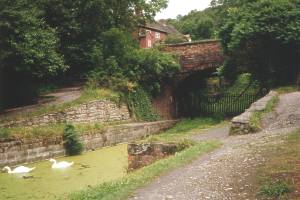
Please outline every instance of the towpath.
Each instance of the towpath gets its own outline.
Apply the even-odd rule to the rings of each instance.
[[[137,190],[130,200],[138,199],[143,200],[165,200],[169,199],[184,200],[203,200],[207,199],[220,200],[248,200],[256,199],[256,171],[257,167],[264,164],[265,159],[264,148],[272,144],[277,144],[282,142],[288,134],[300,127],[300,92],[280,96],[280,101],[273,117],[268,126],[264,131],[254,134],[235,136],[229,136],[229,127],[221,127],[213,129],[203,134],[192,136],[195,141],[214,140],[218,140],[222,142],[223,146],[217,150],[199,158],[187,166],[174,170],[158,178],[150,184],[143,188]]]

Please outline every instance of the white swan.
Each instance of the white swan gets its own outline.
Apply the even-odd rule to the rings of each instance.
[[[62,169],[67,168],[73,165],[75,163],[73,162],[68,162],[64,161],[58,162],[54,159],[51,159],[48,161],[53,162],[52,167],[54,169]]]
[[[22,166],[20,166],[12,170],[11,169],[11,168],[7,166],[3,168],[3,170],[7,170],[9,174],[10,173],[14,173],[12,174],[21,173],[28,173],[35,169],[35,167],[31,168],[26,167]]]

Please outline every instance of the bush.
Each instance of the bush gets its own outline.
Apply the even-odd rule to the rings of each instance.
[[[161,84],[164,78],[169,76],[180,70],[179,58],[171,54],[162,52],[156,49],[140,49],[134,41],[132,41],[131,35],[119,29],[114,28],[104,33],[103,47],[108,54],[103,54],[103,61],[94,69],[88,74],[89,83],[95,86],[105,87],[117,91],[126,93],[132,91],[140,86],[148,92],[152,94],[156,94],[160,92]]]
[[[65,150],[67,155],[76,155],[80,154],[83,150],[83,145],[80,140],[78,134],[75,129],[75,127],[71,124],[66,124],[64,131],[63,137]]]

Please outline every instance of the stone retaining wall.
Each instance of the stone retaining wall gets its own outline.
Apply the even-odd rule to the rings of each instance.
[[[140,144],[129,144],[128,147],[128,170],[130,171],[149,165],[155,161],[166,157],[170,155],[174,155],[178,150],[177,144],[173,144],[153,143],[144,143]]]
[[[1,125],[5,127],[20,126],[34,126],[45,125],[53,123],[60,123],[69,122],[76,123],[81,122],[79,123],[92,122],[102,122],[121,121],[130,120],[130,114],[127,106],[123,104],[124,105],[118,106],[116,103],[109,100],[98,100],[85,103],[78,106],[67,109],[65,111],[59,112],[50,113],[34,117],[27,119],[16,121],[11,121]]]
[[[0,139],[0,167],[7,165],[14,165],[22,163],[26,163],[38,161],[58,156],[63,156],[65,153],[62,142],[63,142],[61,137],[55,137],[57,138],[45,139],[32,139],[28,140],[14,139]],[[164,121],[145,123],[139,123],[129,124],[114,126],[110,127],[103,131],[99,133],[85,134],[81,136],[81,140],[82,140],[85,146],[85,151],[93,150],[102,147],[115,145],[120,143],[131,142],[138,140],[150,135],[155,134],[172,127],[177,121]]]
[[[268,103],[272,98],[278,96],[278,93],[274,91],[270,91],[266,96],[253,103],[250,108],[245,111],[245,112],[238,116],[233,118],[231,121],[230,134],[234,135],[235,134],[248,134],[252,132],[253,132],[250,122],[252,115],[256,112],[263,111],[265,110]]]

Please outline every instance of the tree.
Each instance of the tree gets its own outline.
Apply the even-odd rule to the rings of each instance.
[[[105,65],[117,67],[121,72],[124,64],[124,52],[120,48],[116,46],[116,51],[112,51],[108,44],[113,42],[105,39],[109,38],[106,34],[114,28],[120,29],[126,34],[131,33],[135,29],[137,25],[145,22],[145,20],[153,20],[156,13],[167,5],[167,0],[91,0],[87,1],[77,0],[17,0],[13,1],[9,0],[3,0],[0,4],[0,69],[5,73],[4,77],[5,93],[6,102],[14,104],[24,103],[26,98],[30,103],[33,96],[37,95],[37,89],[42,81],[59,79],[66,80],[62,78],[67,76],[74,78],[85,76],[86,73],[94,69],[106,69]],[[23,102],[11,103],[15,101],[21,101]],[[66,70],[68,74],[64,73]]]
[[[184,16],[178,16],[177,19],[170,19],[166,22],[174,26],[181,32],[184,34],[190,34],[193,40],[198,40],[215,38],[218,28],[217,24],[218,18],[217,12],[218,8],[207,8],[206,10],[202,11],[192,10],[188,15]]]
[[[294,79],[299,70],[300,58],[299,60],[300,52],[300,11],[299,13],[300,4],[295,1],[283,0],[257,0],[237,6],[228,7],[224,23],[220,31],[220,35],[225,52],[228,56],[226,68],[231,68],[231,71],[242,72],[248,72],[252,73],[254,79],[258,80],[265,86],[271,86],[288,83]]]
[[[71,67],[71,73],[77,72],[81,73],[86,72],[97,67],[102,63],[102,58],[103,54],[107,54],[106,49],[102,49],[102,43],[103,33],[113,28],[117,28],[131,32],[135,30],[138,24],[145,23],[145,20],[153,20],[156,13],[167,5],[167,0],[138,0],[91,0],[87,1],[77,0],[68,0],[64,1],[58,0],[38,0],[36,4],[38,5],[39,9],[43,11],[43,17],[50,26],[58,31],[60,42],[60,51],[64,55],[66,63]]]
[[[90,74],[90,81],[95,82],[102,86],[111,88],[125,92],[136,86],[136,87],[140,86],[149,93],[154,94],[158,93],[160,90],[161,84],[164,78],[179,70],[180,66],[178,60],[172,54],[164,53],[156,49],[140,49],[137,44],[132,41],[133,40],[130,34],[120,29],[112,28],[112,29],[103,33],[102,43],[104,51],[103,58],[103,63],[97,67]]]
[[[57,51],[58,39],[57,39],[55,30],[49,27],[42,19],[38,18],[39,11],[33,7],[30,6],[26,0],[22,1],[16,1],[2,0],[0,7],[0,70],[15,72],[22,72],[31,76],[38,77],[43,77],[49,75],[54,75],[57,73],[66,69],[62,56]]]

